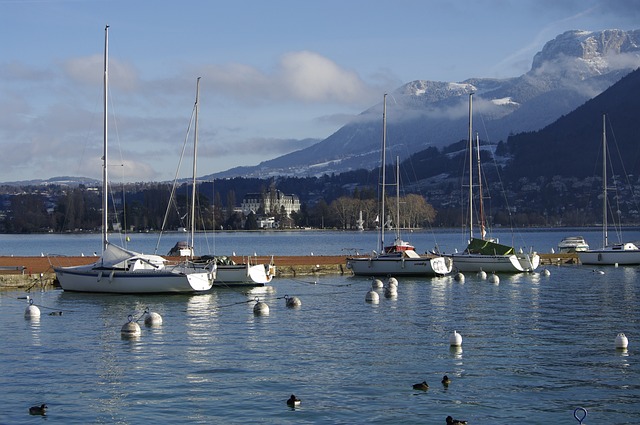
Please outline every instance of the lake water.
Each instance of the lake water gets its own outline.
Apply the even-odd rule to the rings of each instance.
[[[470,424],[578,424],[572,413],[578,406],[589,410],[584,424],[636,424],[640,415],[640,367],[637,354],[640,337],[640,267],[607,267],[602,275],[582,266],[550,267],[551,276],[537,274],[501,275],[499,285],[468,275],[463,284],[449,277],[428,279],[400,279],[397,299],[380,298],[379,305],[365,302],[371,279],[345,276],[306,276],[299,279],[276,278],[271,287],[242,290],[217,289],[204,295],[153,296],[76,294],[53,290],[30,293],[43,315],[37,320],[23,318],[27,304],[22,291],[0,291],[0,384],[3,390],[0,424],[42,423],[43,418],[28,415],[29,405],[48,404],[47,423],[81,424],[94,423],[182,423],[193,424],[230,423],[300,424],[309,423],[444,424],[446,416],[468,420]],[[342,254],[342,248],[366,248],[376,243],[373,233],[297,232],[285,234],[232,235],[224,250],[237,249],[240,256],[254,250],[260,255]],[[74,255],[75,237],[52,235],[16,238],[1,236],[3,251],[9,239],[17,250],[19,240],[32,245],[29,255],[41,252]],[[539,252],[546,252],[565,236],[582,234],[595,246],[600,234],[574,230],[559,232],[528,232],[523,235]],[[122,339],[121,329],[130,314],[139,321],[143,333],[136,339]],[[141,318],[145,309],[162,314],[163,324],[156,328],[146,327]],[[257,298],[270,306],[269,316],[256,316],[252,310]],[[462,349],[451,349],[448,338],[455,329],[463,336]],[[459,239],[459,234],[436,233],[441,248]],[[629,339],[629,350],[615,349],[614,339],[622,331]],[[284,295],[300,297],[303,305],[297,309],[286,308]],[[430,250],[432,235],[420,234],[410,239]],[[292,410],[284,402],[293,393],[302,400],[301,406]],[[429,391],[414,391],[411,384],[428,381]],[[439,382],[445,373],[453,380],[447,388]],[[216,237],[220,248],[228,236]],[[231,240],[242,239],[245,243],[231,246]]]

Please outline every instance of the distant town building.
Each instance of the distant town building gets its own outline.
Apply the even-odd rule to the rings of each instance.
[[[278,190],[265,193],[249,193],[244,196],[241,205],[242,214],[249,215],[252,211],[255,215],[260,211],[266,214],[283,214],[289,217],[291,213],[300,211],[300,201],[297,195],[286,195]]]

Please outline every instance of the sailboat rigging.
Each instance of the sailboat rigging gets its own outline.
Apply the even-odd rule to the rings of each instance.
[[[129,250],[110,243],[108,239],[108,101],[108,25],[105,30],[104,67],[104,103],[103,142],[102,203],[102,255],[94,264],[68,267],[54,266],[56,277],[63,290],[79,292],[130,293],[190,293],[206,291],[212,287],[213,278],[208,271],[183,264],[170,266],[163,257],[156,255],[146,255]]]
[[[385,246],[385,229],[387,225],[385,200],[386,196],[386,137],[387,129],[386,122],[387,118],[386,103],[386,93],[383,100],[382,148],[381,161],[380,217],[379,234],[377,249],[371,255],[360,257],[348,257],[345,264],[355,275],[366,276],[385,276],[389,275],[398,276],[406,275],[429,276],[442,276],[451,272],[451,259],[435,255],[419,255],[411,244],[402,240],[399,233],[400,214],[398,202],[397,208],[396,239],[392,245]],[[399,176],[397,173],[396,182],[396,199],[399,200]]]
[[[636,265],[640,264],[640,248],[633,243],[629,242],[623,243],[609,244],[608,237],[608,201],[607,188],[608,184],[607,179],[607,149],[606,126],[606,115],[602,115],[602,154],[603,158],[602,171],[602,212],[603,216],[602,233],[602,247],[599,249],[590,249],[578,252],[578,256],[581,263],[585,265]]]
[[[473,191],[474,187],[473,180],[473,153],[474,149],[473,142],[472,117],[473,93],[469,93],[469,100],[468,140],[469,158],[469,210],[468,214],[469,240],[467,248],[461,253],[450,254],[455,269],[462,272],[466,271],[481,272],[504,272],[515,273],[535,270],[538,266],[540,259],[538,253],[516,253],[513,247],[501,244],[486,237],[486,231],[484,217],[482,187],[481,183],[482,179],[480,161],[479,139],[477,137],[477,162],[480,193],[479,204],[479,214],[480,238],[475,238],[473,228],[474,219],[473,204]]]

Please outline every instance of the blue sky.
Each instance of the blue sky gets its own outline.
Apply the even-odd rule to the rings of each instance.
[[[0,0],[0,182],[70,175],[100,178],[102,141],[102,61],[105,25],[109,24],[110,64],[110,156],[113,179],[128,181],[170,181],[176,173],[195,98],[196,77],[201,77],[199,134],[198,175],[204,175],[242,165],[252,165],[307,146],[303,138],[326,138],[356,115],[381,100],[383,94],[415,79],[459,82],[472,77],[510,78],[528,72],[534,55],[548,41],[567,30],[640,29],[640,0],[479,0],[475,1],[435,0],[321,0],[148,1],[124,0]],[[182,165],[179,175],[186,178],[191,172],[190,165]]]

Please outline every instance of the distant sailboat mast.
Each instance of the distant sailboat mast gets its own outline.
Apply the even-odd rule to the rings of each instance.
[[[469,147],[469,240],[471,241],[473,238],[473,175],[472,169],[473,159],[473,150],[472,127],[472,98],[474,93],[472,91],[469,95],[468,139]]]
[[[102,188],[103,192],[102,203],[103,212],[102,231],[102,253],[104,253],[108,243],[108,160],[108,89],[108,32],[109,26],[106,24],[105,31],[104,67],[104,89],[103,98],[104,102],[103,133],[103,137],[104,141],[103,146],[103,181]]]
[[[484,214],[483,200],[482,181],[480,154],[479,136],[476,132],[476,138],[477,160],[478,181],[479,193],[479,217],[480,235],[483,240],[485,239],[486,235],[485,221]]]
[[[603,209],[603,248],[608,246],[608,240],[607,199],[607,169],[606,160],[607,156],[606,125],[606,116],[604,113],[603,116],[602,145],[603,147]]]
[[[193,257],[194,252],[195,232],[195,207],[197,166],[198,129],[199,98],[199,86],[201,77],[197,77],[197,85],[195,105],[195,114],[194,137],[193,165],[192,174],[192,189],[191,212],[191,225],[190,257]]]
[[[382,157],[381,164],[382,168],[381,173],[382,173],[381,196],[381,211],[380,220],[381,226],[380,239],[380,243],[377,250],[381,253],[384,248],[384,231],[386,224],[385,199],[386,193],[386,124],[386,99],[387,95],[385,92],[383,100],[383,122]]]

